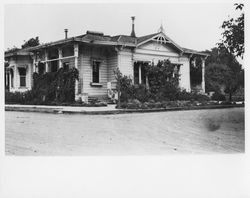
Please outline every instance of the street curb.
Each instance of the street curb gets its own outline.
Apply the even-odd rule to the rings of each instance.
[[[32,112],[47,113],[60,113],[58,112],[62,111],[62,109],[56,108],[51,109],[49,108],[31,107],[11,107],[7,106],[7,108],[5,105],[5,111],[12,111],[27,112]]]
[[[115,114],[134,113],[144,113],[159,112],[178,111],[196,110],[209,109],[223,109],[228,108],[243,107],[246,105],[242,104],[238,104],[240,105],[223,105],[203,106],[183,107],[164,108],[158,109],[117,109],[113,110],[95,111],[76,111],[64,110],[61,108],[52,108],[32,107],[17,107],[5,106],[5,111],[10,111],[29,112],[50,113],[59,114],[76,114],[95,115],[106,115]]]

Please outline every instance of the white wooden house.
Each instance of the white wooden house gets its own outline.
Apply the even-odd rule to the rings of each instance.
[[[168,59],[175,64],[180,76],[180,80],[179,84],[181,88],[191,91],[190,78],[190,61],[191,57],[198,56],[202,58],[202,84],[201,82],[202,91],[205,92],[205,61],[207,54],[184,48],[180,46],[168,37],[162,27],[155,33],[148,35],[137,37],[134,31],[134,17],[133,19],[131,35],[119,35],[113,36],[105,35],[101,32],[87,31],[86,34],[69,38],[67,36],[67,29],[65,32],[65,39],[28,48],[19,50],[15,52],[5,52],[5,59],[8,64],[6,71],[6,85],[11,92],[31,90],[32,86],[32,74],[35,72],[54,72],[63,67],[76,67],[79,71],[79,80],[76,85],[76,98],[80,97],[84,100],[88,97],[92,97],[107,98],[110,89],[115,89],[116,82],[114,74],[114,70],[118,67],[123,74],[129,76],[133,79],[133,83],[138,84],[145,83],[144,65],[150,62],[156,63],[160,60]],[[40,68],[39,63],[44,63],[44,68]]]

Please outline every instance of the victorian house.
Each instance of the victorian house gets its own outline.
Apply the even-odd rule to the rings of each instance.
[[[80,97],[85,101],[89,97],[107,98],[112,91],[116,89],[116,82],[114,72],[115,68],[119,68],[123,75],[131,76],[134,84],[141,84],[146,83],[146,79],[144,69],[145,65],[153,62],[156,63],[160,60],[169,59],[176,67],[175,71],[180,74],[179,86],[187,91],[191,91],[190,76],[190,66],[192,58],[199,57],[202,59],[202,80],[200,88],[201,92],[205,92],[205,61],[207,54],[181,47],[167,36],[162,25],[156,33],[143,36],[136,36],[134,26],[134,17],[132,17],[132,30],[131,35],[120,35],[112,36],[106,35],[101,32],[89,31],[82,35],[68,38],[67,34],[69,30],[65,29],[65,37],[64,39],[12,52],[5,52],[6,70],[5,75],[5,82],[7,89],[12,92],[23,92],[31,89],[33,82],[32,76],[34,72],[44,73],[45,72],[56,72],[59,68],[64,67],[70,68],[75,66],[79,71],[79,81],[77,81],[75,91],[76,99]]]

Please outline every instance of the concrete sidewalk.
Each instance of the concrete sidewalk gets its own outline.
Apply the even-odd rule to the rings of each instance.
[[[105,107],[88,107],[70,106],[55,106],[37,105],[20,105],[14,104],[16,105],[5,105],[5,110],[8,111],[19,111],[36,112],[55,113],[92,113],[90,112],[97,113],[103,113],[108,112],[113,113],[121,111],[115,108],[116,105],[115,104],[109,105]]]
[[[59,113],[78,114],[91,114],[95,115],[102,114],[110,114],[131,113],[143,113],[152,112],[173,111],[191,110],[208,109],[218,109],[229,108],[240,107],[244,107],[244,104],[226,105],[216,105],[202,106],[180,107],[159,108],[157,109],[117,109],[115,108],[116,104],[109,105],[105,107],[86,107],[64,106],[57,106],[35,105],[20,105],[14,104],[12,105],[5,105],[5,111],[13,111],[30,112],[51,113],[56,113],[61,114]]]

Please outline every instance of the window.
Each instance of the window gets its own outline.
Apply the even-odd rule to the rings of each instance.
[[[14,74],[13,69],[10,69],[10,74],[11,82],[10,80],[11,85],[10,85],[12,89],[14,86]]]
[[[20,87],[26,87],[26,69],[24,68],[18,68],[20,77]]]
[[[100,62],[98,61],[93,61],[92,76],[92,82],[95,83],[99,83],[99,74],[100,76],[99,72]]]

